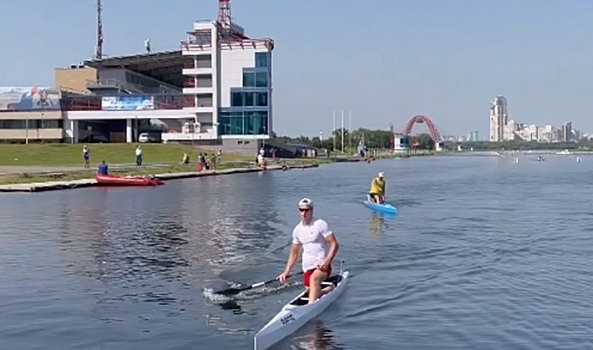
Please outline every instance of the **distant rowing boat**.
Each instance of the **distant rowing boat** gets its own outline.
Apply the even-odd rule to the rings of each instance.
[[[322,283],[322,287],[332,284],[335,286],[333,290],[323,296],[314,303],[308,305],[308,291],[304,291],[297,296],[284,306],[254,337],[254,350],[263,350],[267,349],[298,330],[308,322],[322,312],[344,292],[349,275],[349,271],[343,271],[343,260],[338,274],[330,277]]]

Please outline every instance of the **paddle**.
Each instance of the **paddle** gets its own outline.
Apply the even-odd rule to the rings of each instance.
[[[221,291],[215,292],[215,294],[228,295],[226,296],[235,295],[243,291],[244,291],[256,288],[276,282],[278,279],[276,278],[268,281],[262,282],[260,282],[249,286],[238,288],[229,288]],[[303,274],[303,272],[302,271],[292,275],[289,275],[289,278],[298,275]]]

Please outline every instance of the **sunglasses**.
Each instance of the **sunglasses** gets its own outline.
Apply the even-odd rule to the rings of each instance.
[[[307,212],[311,210],[310,208],[299,208],[299,211],[302,212]]]

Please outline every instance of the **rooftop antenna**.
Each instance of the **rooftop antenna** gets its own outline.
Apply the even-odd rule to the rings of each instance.
[[[97,0],[96,4],[97,18],[97,42],[96,49],[95,58],[99,60],[103,58],[103,36],[102,17],[102,13],[103,9],[102,6],[102,0]]]
[[[218,16],[217,20],[223,28],[228,29],[230,28],[231,18],[231,9],[230,0],[219,0],[219,9]]]

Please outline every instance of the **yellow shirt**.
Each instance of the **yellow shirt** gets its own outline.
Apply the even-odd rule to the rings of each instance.
[[[385,190],[385,180],[382,178],[377,177],[372,180],[371,187],[369,193],[376,193],[382,195],[384,194]]]

